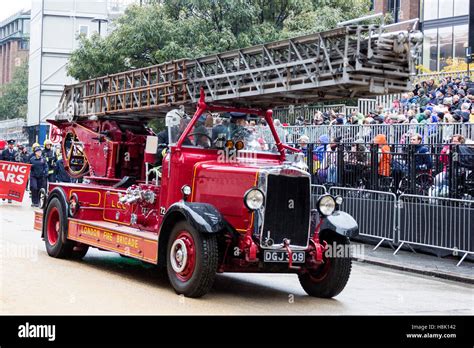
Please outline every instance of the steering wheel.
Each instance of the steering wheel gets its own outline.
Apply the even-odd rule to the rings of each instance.
[[[186,138],[190,137],[191,136],[197,135],[198,136],[204,136],[208,138],[209,139],[209,143],[211,147],[213,144],[212,138],[207,134],[206,133],[202,133],[196,132],[197,133],[192,133],[188,134]],[[196,143],[196,142],[195,140],[194,143]],[[198,144],[194,144],[196,145]]]

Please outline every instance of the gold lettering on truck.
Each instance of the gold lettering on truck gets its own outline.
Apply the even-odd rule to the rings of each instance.
[[[138,239],[133,238],[126,236],[117,235],[116,239],[117,243],[121,245],[128,246],[135,248],[138,248]]]
[[[81,226],[80,230],[78,231],[82,234],[94,237],[95,238],[99,238],[100,234],[100,230],[93,228],[85,226]]]

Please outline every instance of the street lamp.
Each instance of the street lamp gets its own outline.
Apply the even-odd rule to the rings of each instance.
[[[106,23],[110,21],[107,18],[103,17],[96,17],[92,19],[92,22],[97,22],[98,24],[98,33],[100,37],[101,35],[101,24],[102,22]]]

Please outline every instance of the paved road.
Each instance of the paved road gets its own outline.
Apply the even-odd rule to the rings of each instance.
[[[90,249],[83,261],[73,261],[53,259],[48,256],[38,233],[33,230],[33,212],[26,200],[23,204],[0,202],[0,314],[311,314],[474,314],[474,294],[472,286],[464,284],[416,275],[355,262],[348,286],[340,295],[333,299],[318,299],[307,296],[300,286],[295,275],[227,274],[218,276],[212,291],[201,299],[191,299],[176,295],[166,280],[159,277],[152,267],[131,259],[123,258],[116,254]]]

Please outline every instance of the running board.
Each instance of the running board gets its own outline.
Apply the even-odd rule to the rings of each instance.
[[[102,249],[115,252],[150,263],[157,264],[158,250],[158,235],[155,233],[112,223],[100,221],[91,221],[85,222],[81,220],[70,218],[68,224],[68,239]]]

